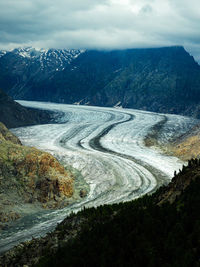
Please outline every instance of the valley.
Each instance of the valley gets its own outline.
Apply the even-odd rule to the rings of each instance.
[[[159,145],[164,145],[174,140],[192,128],[199,121],[190,118],[177,115],[161,114],[138,110],[109,108],[60,104],[39,102],[19,101],[19,103],[26,107],[35,108],[57,112],[61,116],[57,116],[57,123],[16,128],[11,131],[18,136],[23,144],[36,147],[52,154],[65,166],[71,166],[79,171],[87,184],[89,185],[90,190],[87,196],[84,200],[70,205],[63,209],[36,214],[18,221],[14,226],[1,232],[0,251],[2,252],[25,240],[42,235],[54,229],[56,225],[72,212],[76,212],[84,207],[92,207],[104,204],[109,204],[123,202],[135,199],[145,194],[152,193],[161,185],[168,184],[173,176],[175,170],[179,170],[182,166],[184,162],[175,157],[164,154],[158,147],[150,146],[145,146],[145,138],[153,136]]]
[[[0,5],[0,207],[0,267],[107,267],[190,267],[200,267],[200,40],[199,36],[200,6],[198,0],[134,1],[113,0],[99,1],[13,1],[1,0]]]

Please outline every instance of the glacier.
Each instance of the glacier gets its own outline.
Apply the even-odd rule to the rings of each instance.
[[[24,145],[33,146],[51,153],[65,165],[70,165],[79,170],[90,188],[89,193],[86,198],[79,202],[72,204],[61,210],[51,211],[40,214],[35,218],[25,221],[17,226],[2,232],[0,239],[0,252],[4,251],[18,243],[31,238],[43,235],[47,232],[50,231],[70,213],[76,212],[84,207],[91,207],[106,204],[110,204],[132,200],[145,194],[153,192],[160,186],[169,182],[173,176],[175,170],[181,169],[184,162],[175,157],[164,154],[159,147],[149,147],[145,146],[145,138],[155,130],[155,125],[163,124],[155,134],[158,144],[165,144],[185,133],[197,123],[197,120],[182,116],[167,114],[161,114],[138,110],[117,108],[113,108],[73,105],[51,103],[28,101],[17,101],[23,106],[54,111],[58,114],[56,123],[16,128],[11,131],[18,136]]]

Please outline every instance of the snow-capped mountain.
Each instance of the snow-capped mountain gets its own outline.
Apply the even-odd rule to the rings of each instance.
[[[3,50],[1,51],[0,49],[0,58],[6,54],[7,52]]]
[[[174,46],[176,47],[169,47],[146,49],[134,49],[109,51],[89,50],[67,50],[24,48],[6,52],[2,51],[0,59],[0,88],[15,99],[67,103],[71,104],[76,103],[103,106],[120,106],[130,108],[140,109],[164,113],[164,112],[191,115],[200,118],[200,66],[195,62],[193,57],[182,47]]]
[[[21,57],[24,61],[28,61],[25,63],[28,64],[31,62],[31,64],[35,64],[40,65],[40,69],[43,70],[54,71],[58,71],[62,70],[81,54],[85,52],[85,50],[79,50],[71,49],[73,50],[61,49],[38,49],[31,47],[28,47],[24,48],[20,48],[14,49],[10,51],[0,51],[0,58],[4,56],[9,56],[13,55]]]
[[[51,81],[56,74],[65,70],[71,64],[82,54],[84,54],[85,50],[49,49],[37,49],[31,47],[19,48],[8,51],[0,51],[0,87],[10,95],[18,99],[25,95],[31,89],[32,93],[37,95],[36,88],[38,88],[39,84],[45,88],[46,87],[45,80]],[[17,94],[20,90],[21,95]]]

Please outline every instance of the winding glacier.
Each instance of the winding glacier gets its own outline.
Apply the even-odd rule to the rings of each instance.
[[[20,139],[24,145],[33,146],[51,153],[56,157],[65,165],[71,165],[82,173],[85,180],[89,185],[90,191],[87,197],[81,202],[73,204],[61,210],[46,212],[39,214],[34,218],[30,218],[25,221],[20,222],[17,226],[2,232],[0,243],[0,252],[4,251],[18,243],[35,236],[39,236],[51,230],[72,211],[78,211],[84,206],[89,207],[131,200],[148,193],[152,192],[158,187],[169,182],[173,175],[174,171],[182,167],[183,162],[175,157],[165,155],[158,148],[145,146],[144,139],[155,130],[155,125],[163,124],[156,133],[156,138],[159,143],[163,144],[184,133],[198,122],[190,118],[176,115],[162,114],[136,110],[71,105],[26,101],[18,101],[24,106],[54,111],[61,115],[56,118],[58,123],[17,128],[12,130]]]

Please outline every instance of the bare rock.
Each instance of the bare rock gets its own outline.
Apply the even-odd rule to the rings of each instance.
[[[0,220],[1,223],[6,223],[18,219],[21,215],[17,207],[23,204],[37,204],[42,208],[59,208],[68,204],[68,199],[72,197],[74,192],[74,177],[72,173],[68,171],[50,154],[31,147],[22,146],[18,138],[11,134],[4,125],[0,122],[0,139],[3,143],[0,143],[0,191],[1,195],[0,202],[1,209]]]

